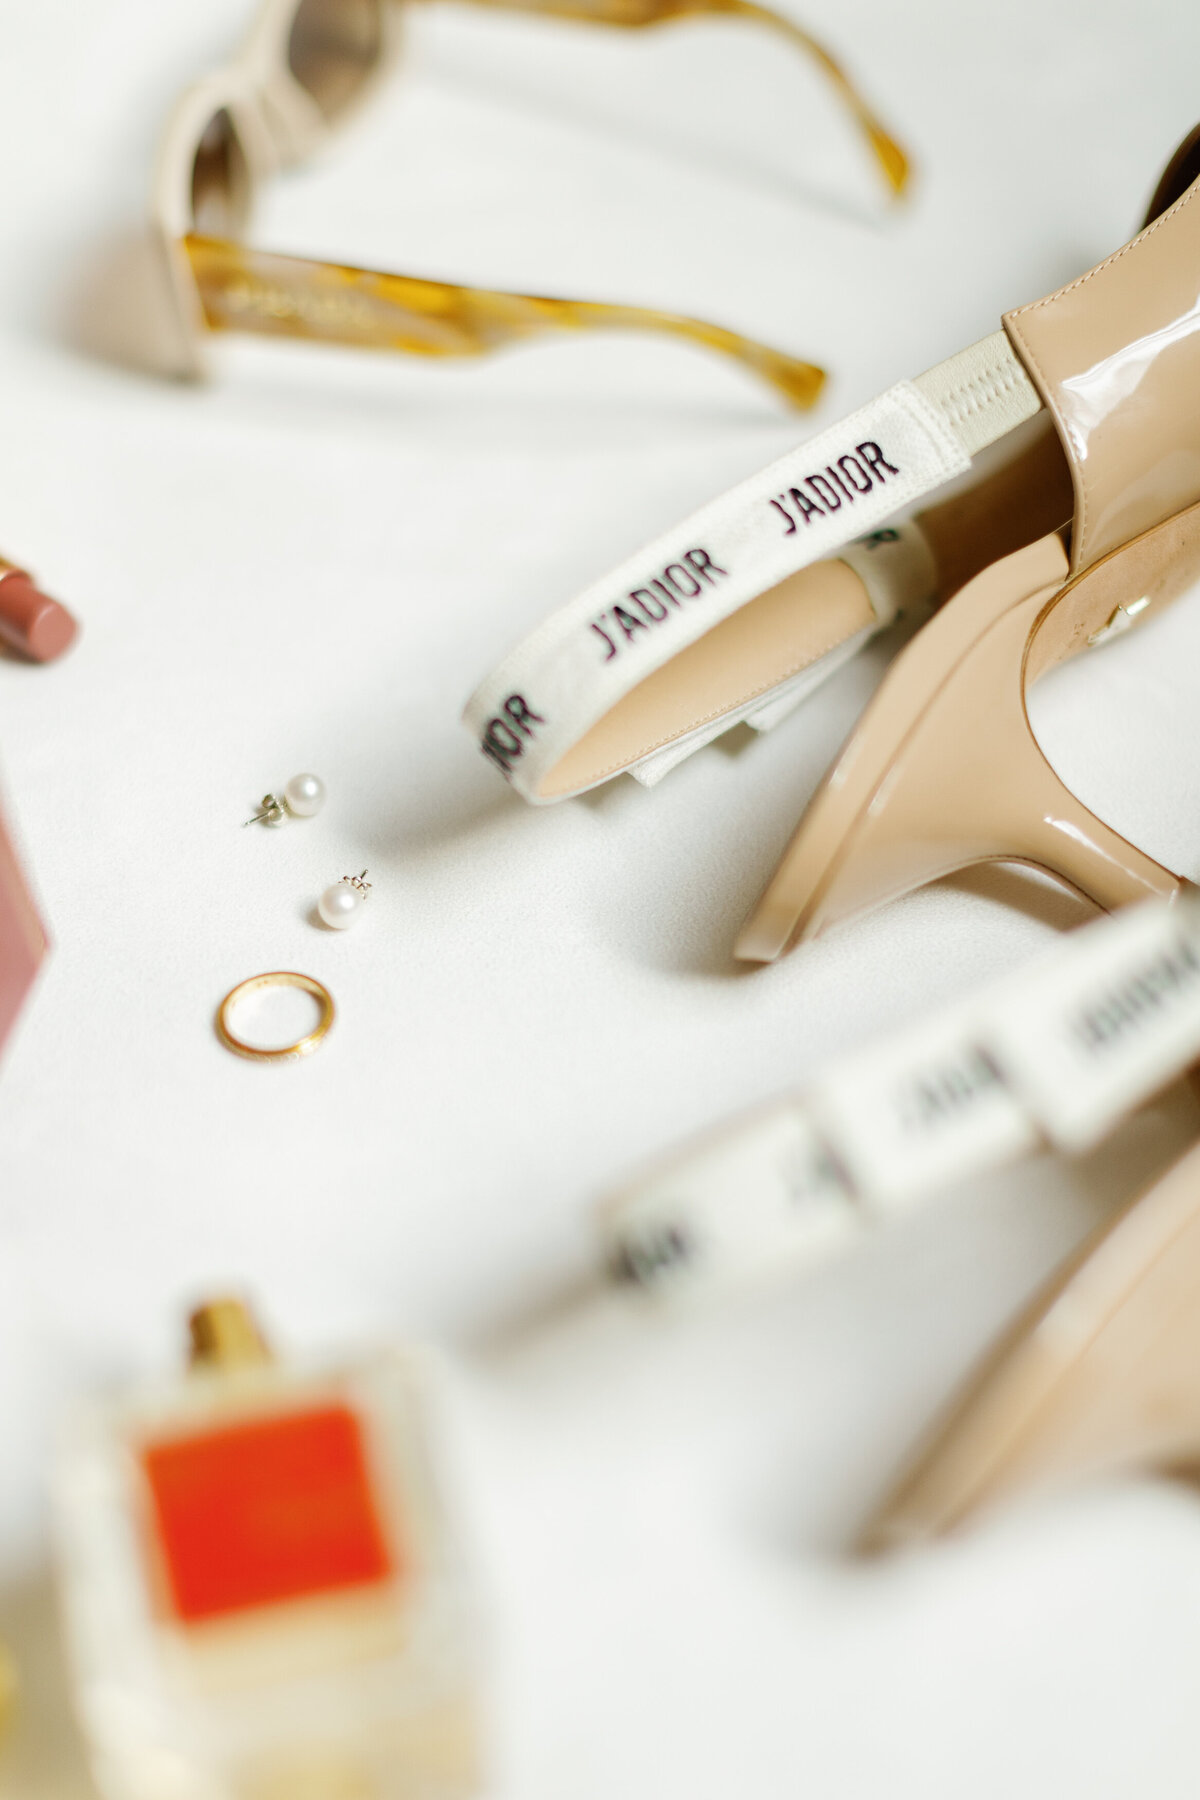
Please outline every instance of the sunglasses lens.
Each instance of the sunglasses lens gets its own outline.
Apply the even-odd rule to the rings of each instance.
[[[308,91],[327,118],[333,119],[353,100],[377,64],[382,50],[382,0],[300,0],[293,22],[288,49],[289,68],[296,81]]]
[[[250,188],[248,163],[230,114],[224,108],[211,118],[199,142],[193,163],[191,189],[192,229],[200,235],[224,237],[237,235],[247,219]]]

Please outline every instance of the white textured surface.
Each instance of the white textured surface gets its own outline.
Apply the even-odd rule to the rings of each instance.
[[[91,260],[138,212],[155,132],[172,95],[235,37],[241,4],[0,0],[0,543],[79,610],[86,636],[61,668],[0,667],[0,757],[58,950],[0,1078],[1,1621],[27,1665],[26,1729],[0,1779],[22,1800],[85,1794],[58,1708],[40,1496],[53,1422],[74,1392],[170,1362],[182,1306],[214,1282],[251,1285],[284,1344],[418,1331],[450,1348],[453,1437],[496,1624],[496,1794],[518,1800],[762,1800],[1192,1797],[1200,1642],[1200,1511],[1189,1495],[1145,1488],[1069,1501],[939,1555],[865,1572],[830,1560],[934,1405],[1059,1254],[1194,1126],[1182,1100],[1078,1168],[1046,1160],[956,1196],[832,1273],[744,1316],[663,1333],[588,1305],[531,1317],[588,1268],[590,1198],[643,1157],[814,1072],[822,1060],[1020,960],[1077,912],[1054,895],[1020,911],[993,877],[946,883],[761,974],[730,970],[731,934],[883,661],[874,648],[769,739],[700,755],[649,795],[631,785],[537,815],[504,791],[456,722],[478,676],[552,605],[713,492],[788,448],[797,430],[737,371],[679,347],[617,339],[542,347],[456,369],[270,345],[220,346],[208,391],[157,387],[91,361],[70,336]],[[882,221],[868,170],[813,75],[751,29],[712,23],[627,38],[436,8],[413,19],[408,72],[327,161],[267,197],[257,234],[266,245],[512,286],[640,300],[704,313],[826,361],[836,377],[813,429],[994,329],[999,313],[1068,279],[1129,235],[1164,155],[1194,120],[1200,15],[1174,0],[1014,0],[1004,17],[940,0],[807,12],[845,54],[922,163],[912,207]],[[1160,859],[1200,874],[1200,597],[1049,683],[1034,710],[1048,752],[1085,800]],[[237,1063],[212,1036],[212,1009],[233,981],[275,965],[326,978],[342,1008],[334,1037],[306,1066]],[[258,795],[309,767],[330,785],[325,812],[278,833],[239,829]],[[320,933],[309,914],[323,886],[367,865],[375,891],[353,934]],[[484,1330],[529,1313],[519,1342]]]

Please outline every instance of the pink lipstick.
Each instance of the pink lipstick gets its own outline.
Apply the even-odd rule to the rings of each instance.
[[[75,639],[78,629],[77,621],[62,604],[41,591],[26,571],[0,558],[0,642],[24,657],[37,662],[48,662],[63,654]]]

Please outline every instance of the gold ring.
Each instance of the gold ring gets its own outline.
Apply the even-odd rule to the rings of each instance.
[[[250,1059],[271,1062],[302,1058],[312,1053],[328,1033],[335,1019],[334,1002],[327,989],[312,977],[292,971],[272,971],[248,978],[237,985],[222,999],[216,1015],[216,1030],[221,1041],[231,1052]],[[266,987],[296,987],[311,995],[319,1003],[321,1014],[313,1030],[293,1043],[280,1048],[266,1049],[255,1047],[234,1034],[229,1022],[232,1009],[250,993]]]

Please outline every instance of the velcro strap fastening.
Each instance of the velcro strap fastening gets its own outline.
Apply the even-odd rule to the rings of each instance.
[[[786,577],[838,553],[969,467],[970,457],[940,410],[910,382],[902,383],[721,496],[591,586],[544,622],[476,691],[463,716],[485,755],[531,802],[579,791],[616,770],[549,796],[542,791],[556,765],[621,699],[687,647]]]

